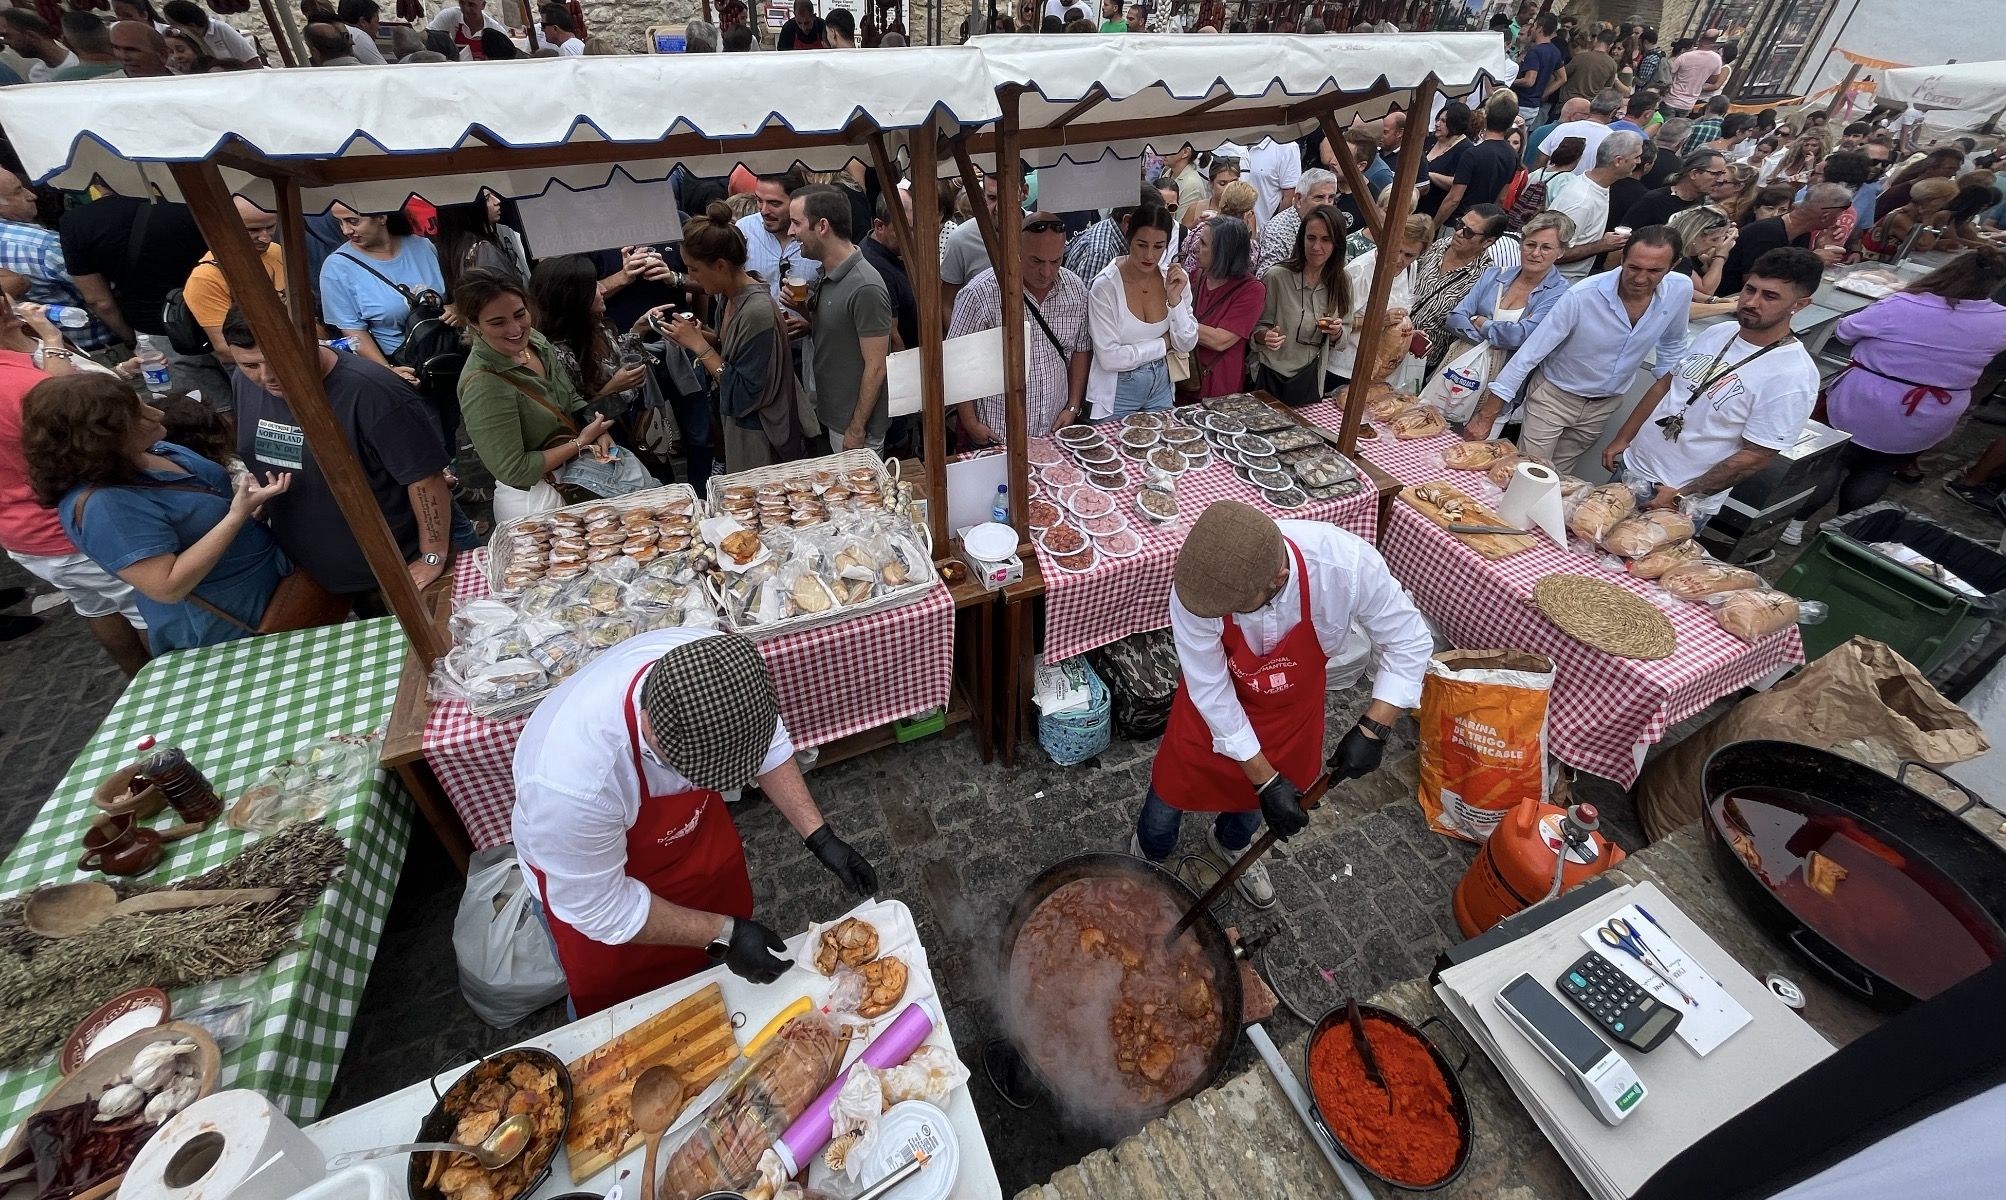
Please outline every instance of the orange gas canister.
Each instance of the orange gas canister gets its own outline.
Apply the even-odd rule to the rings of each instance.
[[[1599,817],[1593,804],[1580,804],[1564,809],[1527,797],[1509,813],[1484,844],[1455,890],[1453,908],[1463,934],[1472,938],[1503,919],[1541,901],[1552,890],[1557,859],[1561,859],[1560,890],[1565,891],[1612,868],[1625,857],[1624,851],[1599,832]]]

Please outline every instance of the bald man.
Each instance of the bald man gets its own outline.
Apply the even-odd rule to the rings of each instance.
[[[161,33],[150,24],[133,21],[119,21],[112,26],[111,35],[112,50],[128,78],[163,77],[171,74],[167,62],[167,44]]]
[[[215,358],[222,364],[232,364],[231,352],[222,335],[223,323],[233,304],[231,288],[213,254],[201,258],[191,271],[183,287],[183,300],[190,314],[207,334]],[[274,239],[278,218],[240,196],[234,199],[237,214],[275,290],[284,298],[286,283],[283,249]],[[221,395],[228,398],[227,386]]]

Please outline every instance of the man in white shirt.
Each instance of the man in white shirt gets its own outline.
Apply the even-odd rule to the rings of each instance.
[[[555,5],[548,5],[542,9],[540,20],[542,35],[545,42],[564,56],[584,56],[584,41],[576,36],[572,19],[566,10]]]
[[[1301,172],[1301,152],[1294,142],[1278,144],[1271,138],[1263,140],[1249,151],[1243,163],[1242,178],[1253,182],[1257,192],[1255,210],[1257,227],[1265,226],[1277,209],[1294,204]]]
[[[194,38],[206,46],[210,56],[219,61],[258,63],[260,59],[255,46],[240,32],[221,20],[212,16],[192,0],[168,0],[161,8],[162,14],[171,25]]]
[[[1653,374],[1662,381],[1688,354],[1688,315],[1692,292],[1691,276],[1672,268],[1683,251],[1676,233],[1662,225],[1635,230],[1627,243],[1619,270],[1599,274],[1570,288],[1490,384],[1464,431],[1472,441],[1489,438],[1501,414],[1524,390],[1526,395],[1519,447],[1523,455],[1545,459],[1564,473],[1573,473],[1578,461],[1594,444],[1630,386],[1647,353],[1654,353]]]
[[[1391,725],[1420,701],[1422,680],[1434,643],[1425,622],[1372,546],[1347,531],[1321,522],[1276,521],[1243,502],[1217,501],[1196,520],[1177,555],[1170,606],[1171,625],[1182,675],[1129,852],[1161,864],[1173,852],[1184,811],[1218,813],[1206,840],[1210,856],[1225,870],[1238,861],[1264,819],[1277,838],[1291,837],[1309,823],[1300,798],[1323,771],[1334,781],[1361,776],[1379,767]],[[1326,667],[1356,623],[1377,650],[1378,663],[1370,705],[1324,760]],[[1254,862],[1237,882],[1244,897],[1258,908],[1272,905],[1275,892],[1263,866]]]
[[[1573,169],[1576,174],[1583,174],[1594,165],[1598,147],[1612,133],[1611,124],[1624,109],[1623,93],[1607,88],[1589,100],[1589,113],[1585,118],[1565,121],[1555,127],[1539,144],[1534,169],[1543,168],[1566,137],[1581,137],[1585,143],[1582,156]]]
[[[577,1016],[583,1016],[687,976],[720,959],[738,976],[767,984],[793,964],[774,955],[785,943],[752,917],[754,899],[742,842],[720,792],[756,783],[821,862],[853,893],[869,896],[877,889],[876,872],[866,858],[837,837],[820,813],[793,758],[794,747],[779,714],[772,679],[752,642],[740,635],[685,627],[638,635],[607,651],[551,692],[523,730],[512,761],[517,794],[511,825],[519,856],[543,903]]]
[[[480,47],[480,36],[484,29],[494,29],[507,36],[508,28],[486,12],[486,0],[461,0],[457,3],[443,6],[427,26],[427,30],[448,33],[460,49],[459,56],[462,60],[477,59],[483,57]]]
[[[765,281],[776,301],[783,299],[783,278],[791,276],[811,283],[821,275],[821,263],[804,255],[798,242],[789,237],[789,198],[804,185],[799,177],[789,173],[759,177],[755,189],[760,211],[740,218],[735,224],[747,242],[747,270]],[[807,331],[807,322],[783,303],[782,314],[788,325],[790,337],[798,337]]]
[[[1718,511],[1732,487],[1766,467],[1780,450],[1793,446],[1815,402],[1821,379],[1809,353],[1793,335],[1790,318],[1809,304],[1822,279],[1824,264],[1817,254],[1799,247],[1782,247],[1766,252],[1752,267],[1737,299],[1736,324],[1721,323],[1702,332],[1675,371],[1661,376],[1641,398],[1601,458],[1604,466],[1659,484],[1646,508],[1672,508],[1685,498],[1706,518]]]
[[[338,10],[341,23],[346,27],[351,43],[353,57],[362,65],[387,65],[377,45],[376,37],[380,24],[380,7],[376,0],[342,0]]]
[[[1644,139],[1628,131],[1609,133],[1596,150],[1595,165],[1557,193],[1549,192],[1548,208],[1567,214],[1575,223],[1574,239],[1557,260],[1562,274],[1577,281],[1587,277],[1600,255],[1621,248],[1624,238],[1604,231],[1609,223],[1609,189],[1616,181],[1632,174],[1641,159]]]

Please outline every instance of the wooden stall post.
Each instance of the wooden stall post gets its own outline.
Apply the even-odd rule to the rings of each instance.
[[[1437,86],[1432,76],[1415,88],[1406,129],[1403,133],[1400,161],[1384,218],[1367,305],[1357,329],[1350,331],[1361,349],[1354,361],[1354,371],[1369,362],[1368,349],[1374,346],[1385,321],[1403,225],[1411,211],[1421,158],[1426,122],[1414,119],[1413,114],[1429,113]],[[1357,373],[1346,390],[1345,409],[1340,434],[1339,451],[1349,456],[1355,453],[1358,431],[1364,409],[1363,396],[1366,390],[1360,386]]]
[[[951,150],[970,203],[972,213],[993,266],[999,253],[998,222],[984,201],[979,177],[966,136],[952,140]],[[999,196],[998,209],[1002,209],[1001,185],[999,179]]]
[[[1824,111],[1828,119],[1836,115],[1839,108],[1848,98],[1851,89],[1861,73],[1862,69],[1861,64],[1853,62],[1844,77],[1834,92],[1832,99],[1826,105]]]
[[[268,28],[272,33],[281,61],[286,68],[297,67],[307,61],[306,54],[293,18],[291,6],[282,2],[275,6],[272,0],[258,0]]]
[[[1320,126],[1337,162],[1369,235],[1377,242],[1381,239],[1384,219],[1362,169],[1356,161],[1333,112],[1324,112],[1318,117]]]
[[[996,238],[990,253],[999,287],[1002,331],[1006,454],[1012,521],[1021,541],[1028,536],[1028,420],[1025,359],[1026,338],[1022,264],[1020,249],[1023,222],[1022,195],[1023,184],[1018,134],[1020,88],[1007,85],[998,91],[1001,108],[995,163],[998,191]]]
[[[207,243],[230,284],[233,300],[248,322],[284,388],[287,401],[328,480],[331,491],[384,594],[414,648],[428,664],[447,653],[451,645],[432,621],[352,449],[334,418],[326,397],[314,342],[302,339],[284,310],[236,214],[232,197],[214,163],[175,163],[169,167]],[[289,257],[304,254],[304,245],[288,248]]]
[[[944,400],[944,320],[941,305],[941,282],[936,261],[940,229],[937,124],[932,119],[911,134],[910,143],[913,212],[912,247],[907,256],[909,275],[914,288],[922,362],[921,386],[924,464],[929,495],[928,520],[936,558],[950,557],[948,518],[946,508],[946,414]],[[883,165],[879,166],[881,186],[892,187]],[[932,256],[921,251],[923,247],[936,247]]]
[[[314,302],[314,294],[308,275],[307,239],[300,191],[297,181],[287,175],[274,180],[276,214],[278,221],[281,246],[285,261],[286,299],[294,323],[305,341],[318,342],[319,324]]]

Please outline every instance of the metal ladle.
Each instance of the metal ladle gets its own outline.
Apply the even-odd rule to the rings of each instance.
[[[447,1142],[423,1142],[397,1145],[341,1154],[327,1160],[326,1168],[330,1173],[361,1161],[395,1155],[429,1151],[466,1154],[475,1159],[483,1169],[491,1171],[505,1166],[520,1155],[532,1139],[535,1124],[529,1114],[518,1114],[502,1121],[478,1146]]]
[[[214,905],[262,903],[278,899],[282,893],[278,888],[206,890],[164,890],[120,900],[112,886],[97,882],[81,882],[45,888],[30,894],[26,901],[23,919],[27,928],[40,936],[57,939],[83,934],[112,917],[137,913],[173,911]]]

